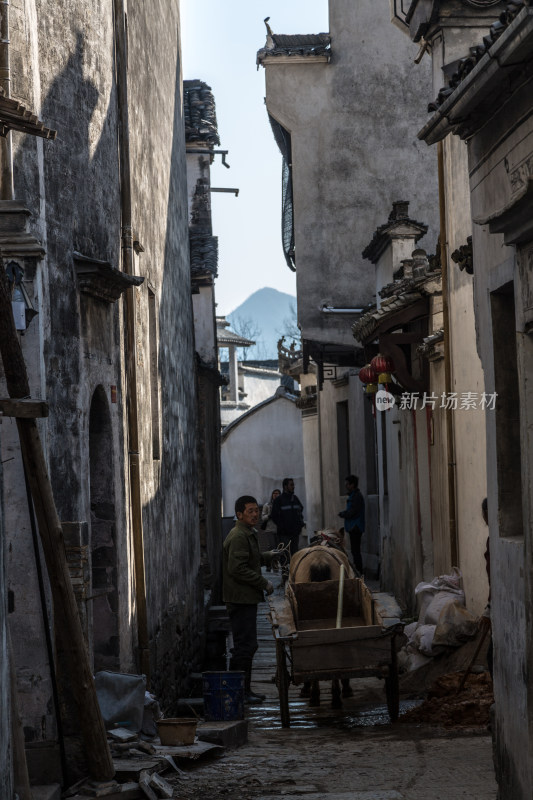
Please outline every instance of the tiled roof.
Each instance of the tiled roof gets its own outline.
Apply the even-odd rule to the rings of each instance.
[[[362,342],[367,341],[377,330],[387,317],[391,316],[429,295],[438,294],[441,290],[441,271],[433,271],[426,259],[426,268],[415,266],[412,276],[392,283],[385,287],[380,293],[384,298],[379,309],[375,306],[362,316],[352,327],[352,332],[355,339]]]
[[[435,112],[454,91],[457,87],[472,70],[478,62],[490,49],[524,7],[529,5],[529,0],[510,0],[505,10],[500,14],[498,19],[491,26],[489,32],[483,39],[482,43],[470,48],[470,55],[459,60],[457,68],[451,77],[449,84],[440,90],[436,99],[428,105],[428,112]]]
[[[427,233],[428,226],[423,223],[409,219],[408,209],[409,205],[409,201],[395,201],[387,222],[377,228],[371,241],[362,253],[363,258],[368,259],[373,263],[376,263],[387,245],[389,240],[388,234],[392,233],[398,227],[407,225],[417,231],[414,237],[414,241],[416,242]]]
[[[257,56],[257,63],[260,64],[263,58],[273,56],[304,56],[308,57],[319,56],[325,56],[329,59],[331,51],[331,38],[329,33],[325,33],[298,35],[293,35],[275,34],[269,31],[265,47],[259,50]]]
[[[190,233],[190,258],[191,274],[193,278],[209,273],[213,278],[217,277],[218,263],[218,238],[209,234]]]
[[[444,341],[444,330],[441,328],[424,338],[422,344],[417,346],[416,350],[417,354],[421,355],[430,359],[431,360],[438,360],[441,356],[440,349],[436,346]]]
[[[0,135],[5,137],[10,130],[14,130],[52,140],[56,138],[57,132],[46,127],[42,121],[17,100],[5,96],[4,90],[0,86]]]
[[[228,329],[221,329],[217,327],[217,342],[218,346],[226,346],[228,345],[243,346],[241,347],[253,345],[256,343],[239,335]]]
[[[217,125],[215,102],[211,87],[199,80],[186,80],[184,84],[184,114],[186,142],[203,142],[212,146],[220,144]]]

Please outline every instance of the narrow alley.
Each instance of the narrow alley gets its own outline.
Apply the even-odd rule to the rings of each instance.
[[[386,707],[383,682],[377,679],[351,680],[354,696],[343,700],[342,710],[331,710],[331,691],[325,681],[321,686],[322,695],[320,708],[309,708],[309,700],[299,698],[300,687],[290,686],[291,729],[281,728],[277,689],[272,679],[276,669],[275,645],[266,602],[258,608],[258,630],[259,650],[254,661],[253,684],[255,690],[268,696],[261,706],[248,706],[246,713],[249,722],[248,743],[230,751],[210,763],[202,762],[191,768],[180,778],[172,778],[176,798],[208,798],[212,800],[270,800],[274,798],[318,800],[455,800],[462,797],[471,800],[495,800],[496,792],[490,734],[486,728],[448,729],[418,724],[390,723]],[[402,700],[401,709],[411,707],[415,702]]]
[[[198,800],[294,800],[533,800],[533,202],[533,0],[152,0],[0,0],[0,754],[0,800]]]

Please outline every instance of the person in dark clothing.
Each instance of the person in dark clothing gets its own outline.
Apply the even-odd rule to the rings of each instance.
[[[361,552],[361,542],[362,536],[365,530],[365,504],[363,496],[358,487],[358,477],[354,475],[348,475],[345,480],[346,493],[348,494],[346,510],[339,512],[339,516],[344,519],[344,529],[349,535],[352,554],[355,567],[361,575],[363,571],[363,566]]]
[[[277,541],[285,545],[290,544],[291,557],[299,548],[299,538],[301,530],[304,526],[303,513],[303,505],[294,493],[294,480],[291,478],[284,478],[282,486],[282,494],[276,498],[273,504],[271,516],[277,527]]]
[[[272,552],[260,552],[255,526],[259,519],[259,508],[255,497],[244,495],[234,503],[237,522],[224,541],[223,550],[223,599],[227,606],[233,638],[232,655],[230,661],[230,670],[243,671],[245,675],[245,704],[259,704],[265,699],[265,695],[258,695],[251,690],[251,677],[253,657],[258,647],[257,636],[257,605],[265,599],[263,593],[272,594],[274,585],[261,574],[261,565],[271,566]]]

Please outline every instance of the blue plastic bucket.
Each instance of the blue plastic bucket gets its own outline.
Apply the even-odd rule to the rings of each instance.
[[[244,719],[244,672],[237,671],[221,672],[212,671],[202,673],[204,705],[204,716],[207,721],[228,721]]]

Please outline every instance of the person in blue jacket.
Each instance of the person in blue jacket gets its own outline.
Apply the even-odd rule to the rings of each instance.
[[[339,516],[344,519],[344,525],[345,531],[349,534],[351,549],[355,567],[361,575],[363,571],[363,566],[361,552],[361,542],[362,536],[365,530],[365,504],[363,496],[358,487],[358,477],[354,475],[348,475],[345,480],[346,491],[348,495],[346,509],[343,511],[339,512]]]

